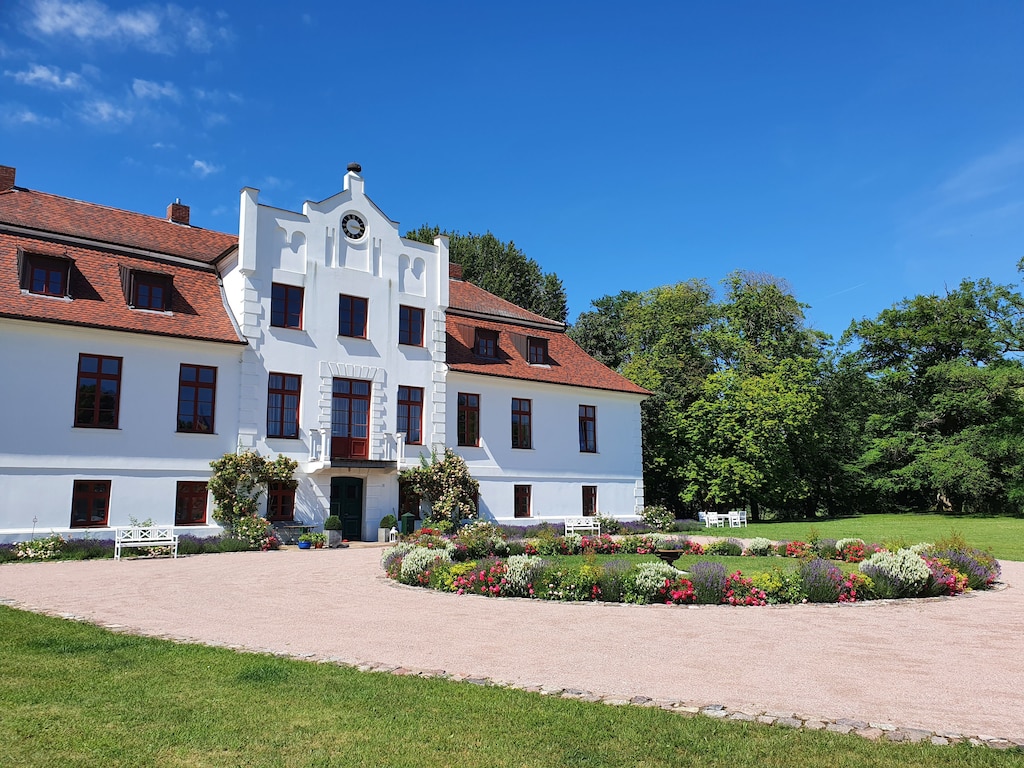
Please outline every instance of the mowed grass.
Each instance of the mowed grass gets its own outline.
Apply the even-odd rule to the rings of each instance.
[[[849,537],[861,538],[868,542],[882,543],[903,540],[910,544],[921,542],[934,542],[955,532],[961,535],[971,546],[992,551],[998,559],[1024,561],[1024,518],[988,517],[957,517],[929,514],[874,514],[846,518],[808,522],[751,523],[745,528],[714,528],[699,532],[695,531],[690,535],[704,534],[747,539],[760,536],[774,540],[808,540],[813,528],[821,538],[839,539]]]
[[[116,634],[99,628],[0,607],[0,647],[5,663],[0,682],[0,766],[372,766],[487,767],[596,766],[728,766],[732,768],[778,766],[920,766],[1020,766],[1022,756],[984,748],[878,743],[855,737],[682,716],[650,708],[606,706],[470,684],[358,672],[351,669]]]

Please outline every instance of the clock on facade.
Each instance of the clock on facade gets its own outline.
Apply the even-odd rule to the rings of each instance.
[[[346,236],[352,239],[357,240],[361,238],[365,232],[366,226],[364,221],[356,214],[350,213],[344,216],[341,223],[344,232]]]

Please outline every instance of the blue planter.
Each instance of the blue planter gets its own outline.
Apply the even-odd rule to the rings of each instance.
[[[297,546],[301,549],[310,549],[311,547],[311,542],[307,541],[299,541]]]

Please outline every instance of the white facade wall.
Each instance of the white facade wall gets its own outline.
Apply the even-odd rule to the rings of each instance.
[[[0,541],[21,539],[32,533],[113,538],[109,528],[70,528],[73,480],[86,479],[111,480],[108,526],[128,525],[130,517],[165,524],[174,523],[177,481],[206,481],[210,475],[209,462],[236,448],[241,345],[196,341],[39,322],[0,320],[0,356],[18,366],[4,377],[4,390],[9,407],[0,412]],[[123,357],[118,429],[73,427],[79,353]],[[177,433],[178,372],[182,363],[217,367],[215,434]],[[177,532],[206,536],[220,531],[210,516],[213,501],[209,502],[206,526],[180,526]]]
[[[379,519],[398,510],[397,471],[415,462],[420,446],[405,446],[397,431],[397,398],[399,385],[423,388],[423,450],[446,444],[445,311],[448,298],[448,251],[445,237],[429,245],[400,238],[397,223],[390,221],[364,194],[362,177],[352,172],[346,175],[344,191],[320,203],[307,202],[300,214],[258,204],[258,190],[244,189],[241,196],[240,239],[237,261],[223,266],[223,281],[228,304],[250,346],[242,361],[239,445],[267,456],[285,455],[299,462],[295,518],[319,526],[329,513],[331,477],[344,476],[363,478],[363,538],[375,538]],[[332,386],[335,377],[371,381],[369,461],[349,466],[332,466],[330,454]],[[267,436],[268,379],[271,372],[301,375],[299,433],[296,439]],[[272,286],[276,283],[303,288],[302,329],[271,326]],[[368,299],[366,339],[339,335],[339,301],[342,294]],[[423,347],[399,344],[399,308],[403,305],[424,310]],[[341,220],[353,213],[365,223],[365,232],[356,239],[345,235]]]
[[[582,514],[582,485],[597,486],[597,513],[627,520],[638,514],[643,505],[641,450],[640,396],[594,389],[462,373],[450,371],[447,384],[449,445],[466,460],[471,473],[480,485],[480,516],[505,524],[530,524],[547,520],[555,522]],[[480,447],[457,446],[457,399],[460,392],[480,395]],[[511,448],[511,398],[526,398],[532,401],[532,449]],[[579,405],[596,406],[597,453],[579,451]],[[514,485],[531,485],[531,518],[514,518]]]

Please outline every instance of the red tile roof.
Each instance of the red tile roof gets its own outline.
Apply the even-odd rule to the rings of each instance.
[[[18,188],[0,192],[0,317],[223,342],[243,343],[225,308],[216,272],[208,264],[237,245],[237,237],[177,224],[148,216]],[[19,282],[18,251],[73,260],[69,287],[72,301],[22,292]],[[165,274],[173,279],[170,313],[130,309],[121,284],[121,268]],[[127,255],[121,247],[144,250],[201,263],[189,266],[176,261]]]
[[[595,360],[565,334],[563,325],[522,309],[472,284],[456,280],[450,280],[450,306],[447,315],[447,364],[452,371],[645,395],[651,393]],[[477,356],[474,352],[475,328],[498,331],[497,358],[491,359]],[[548,365],[530,365],[525,356],[529,337],[547,340]]]
[[[154,252],[210,264],[237,246],[237,236],[175,223],[155,217],[16,187],[0,193],[0,223],[36,230],[42,233],[53,233]]]

